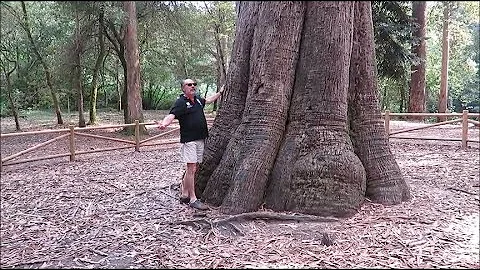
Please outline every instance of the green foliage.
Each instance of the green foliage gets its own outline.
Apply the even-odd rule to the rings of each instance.
[[[449,110],[459,112],[468,107],[475,107],[480,105],[479,88],[479,79],[480,75],[479,70],[479,24],[478,18],[479,10],[479,4],[470,2],[459,2],[450,3],[453,7],[449,22],[449,44],[450,48],[449,53],[448,88],[448,104]],[[428,37],[426,87],[428,96],[427,103],[427,107],[428,111],[433,112],[437,111],[440,82],[442,47],[442,37],[443,15],[444,3],[431,3],[427,17],[428,19],[427,35]]]
[[[379,76],[385,78],[387,77],[397,79],[405,78],[411,65],[412,57],[410,50],[412,42],[411,34],[413,27],[412,21],[409,12],[411,13],[411,8],[408,2],[388,1],[372,1],[372,16],[374,28],[374,32],[378,73]]]
[[[201,95],[204,96],[207,86],[211,90],[215,89],[217,81],[215,36],[219,35],[225,43],[228,64],[235,32],[235,3],[228,1],[137,1],[138,35],[140,46],[141,86],[144,109],[169,109],[180,92],[179,81],[189,76],[199,82]],[[83,51],[81,61],[85,102],[89,99],[93,68],[98,54],[98,43],[96,35],[98,27],[98,12],[103,9],[106,19],[119,31],[125,17],[121,2],[111,1],[96,2],[88,1],[41,1],[37,2],[26,2],[33,37],[38,44],[42,55],[51,69],[54,88],[58,93],[61,108],[65,111],[77,109],[76,96],[72,91],[70,76],[71,72],[71,51],[73,46],[76,14],[80,21]],[[379,85],[382,109],[401,110],[405,108],[405,92],[408,88],[410,65],[414,58],[410,52],[412,30],[415,25],[411,22],[411,2],[385,1],[373,1],[372,6]],[[449,103],[452,110],[479,106],[479,47],[479,2],[456,2],[451,18],[451,42],[449,80]],[[10,58],[18,60],[18,66],[11,79],[15,102],[21,111],[41,109],[51,110],[52,104],[43,69],[32,51],[22,25],[20,2],[2,1],[1,19],[2,51]],[[436,111],[440,81],[443,5],[439,2],[428,2],[427,11],[427,110]],[[112,44],[106,39],[106,55],[101,68],[97,101],[97,109],[109,108],[117,110],[120,102],[120,93],[123,88],[123,70]],[[2,91],[0,98],[0,108],[2,116],[9,111],[4,93],[5,81],[2,76],[0,84]]]
[[[375,46],[375,50],[377,66],[381,106],[382,110],[401,111],[405,109],[405,94],[408,90],[408,84],[405,83],[410,74],[410,69],[412,62],[416,60],[415,56],[411,54],[410,50],[415,41],[412,37],[412,33],[416,25],[412,23],[410,2],[386,1],[372,1],[372,17],[374,29]]]
[[[0,117],[4,117],[12,115],[11,114],[11,109],[10,111],[9,106],[5,97],[4,98],[3,91],[1,96],[0,94]]]
[[[378,86],[380,90],[380,97],[381,95],[380,102],[381,102],[380,107],[382,111],[389,110],[393,112],[399,112],[404,110],[406,106],[406,101],[404,96],[402,99],[402,90],[404,94],[408,87],[406,79],[403,80],[385,77],[380,77],[378,81]]]
[[[188,77],[195,79],[202,85],[211,85],[216,82],[217,74],[215,63],[215,49],[214,34],[212,25],[221,23],[220,34],[232,37],[227,47],[231,48],[233,37],[235,15],[233,3],[229,2],[210,2],[176,2],[170,5],[156,5],[155,13],[145,15],[139,23],[139,27],[141,50],[142,71],[144,83],[143,88],[143,98],[144,108],[161,109],[169,108],[179,92],[179,82]],[[147,16],[155,16],[154,20]]]
[[[228,17],[229,22],[222,25],[222,35],[233,35],[235,15],[233,2],[182,2],[136,1],[139,21],[138,30],[140,45],[142,89],[146,107],[165,108],[171,106],[179,91],[179,81],[187,77],[192,77],[202,84],[213,84],[216,80],[213,35],[211,23],[218,19],[208,10],[215,8],[222,11],[224,17]],[[40,49],[40,53],[51,69],[54,88],[58,93],[59,100],[62,110],[77,109],[76,94],[71,91],[71,54],[74,38],[75,16],[79,14],[83,48],[81,62],[83,73],[84,102],[89,99],[89,94],[92,78],[92,71],[98,52],[98,42],[95,37],[98,27],[97,15],[100,9],[105,11],[105,17],[119,30],[125,18],[121,2],[44,1],[40,2],[26,2],[32,34]],[[1,6],[9,9],[2,9],[1,31],[2,35],[2,49],[13,55],[18,51],[19,69],[12,77],[12,83],[19,109],[51,108],[51,98],[46,86],[43,69],[34,55],[22,26],[22,14],[19,2],[10,2],[4,1]],[[112,44],[107,41],[107,56],[103,62],[98,93],[98,108],[107,107],[118,108],[119,94],[123,86],[123,70],[112,48]],[[10,42],[4,46],[4,39]]]
[[[443,3],[430,0],[427,4],[427,27],[426,92],[426,110],[430,112],[436,112],[438,104],[442,58],[442,40],[443,8],[446,3],[453,7],[449,22],[450,40],[448,83],[448,102],[450,110],[459,112],[468,107],[479,107],[479,80],[480,76],[479,67],[479,52],[480,48],[479,39],[479,3],[462,1]],[[401,93],[408,90],[408,84],[404,81],[409,79],[410,64],[416,60],[414,56],[409,54],[410,46],[415,43],[409,36],[415,25],[411,23],[409,2],[383,1],[374,2],[372,4],[372,11],[374,26],[378,75],[380,95],[383,109],[397,110],[401,108],[406,108]]]

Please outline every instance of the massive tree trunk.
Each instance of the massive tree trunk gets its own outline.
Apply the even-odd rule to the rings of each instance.
[[[235,213],[255,211],[262,205],[276,211],[293,211],[324,216],[349,216],[357,212],[367,196],[374,201],[389,204],[399,203],[409,198],[409,191],[389,147],[378,104],[374,59],[373,33],[370,2],[241,2],[231,62],[227,76],[226,95],[207,139],[204,160],[197,173],[196,190],[205,202],[218,206],[227,213]]]
[[[412,14],[415,20],[418,25],[413,35],[417,39],[417,43],[412,46],[412,52],[418,58],[418,62],[412,65],[411,70],[412,71],[410,85],[408,112],[415,113],[421,113],[425,112],[425,89],[426,83],[425,79],[426,65],[426,40],[425,42],[426,34],[426,1],[412,1]],[[411,119],[422,120],[422,117],[411,117]]]
[[[377,203],[390,204],[397,204],[410,199],[409,188],[404,180],[399,167],[389,147],[383,119],[378,104],[378,96],[377,75],[375,65],[375,47],[372,29],[373,27],[369,5],[357,3],[355,9],[352,55],[350,61],[350,77],[348,105],[350,127],[349,131],[356,155],[360,158],[366,173],[366,196]]]
[[[124,8],[127,14],[127,19],[125,31],[125,56],[127,67],[127,104],[128,108],[127,113],[126,123],[133,123],[136,119],[140,122],[144,122],[142,107],[142,101],[140,85],[140,71],[139,48],[137,36],[137,19],[135,1],[124,1]],[[145,126],[141,126],[141,132],[143,133],[147,132]]]

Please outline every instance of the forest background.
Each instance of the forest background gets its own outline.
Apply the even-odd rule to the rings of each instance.
[[[40,110],[57,113],[57,124],[63,124],[62,113],[79,113],[79,126],[96,123],[96,110],[124,110],[125,123],[132,123],[134,118],[142,120],[142,110],[168,110],[180,92],[179,82],[188,76],[199,81],[199,95],[206,96],[218,91],[225,82],[228,69],[235,32],[236,11],[235,2],[223,1],[138,1],[134,2],[90,1],[40,1],[36,2],[2,1],[0,8],[1,22],[1,79],[0,116],[26,117]],[[374,1],[372,5],[381,111],[412,112],[412,74],[420,65],[424,66],[422,107],[423,112],[442,112],[442,95],[445,95],[446,112],[460,112],[465,109],[477,113],[480,107],[479,36],[479,3],[463,1]],[[424,5],[424,23],[412,12],[413,4]],[[416,53],[424,40],[425,54],[424,59]],[[136,107],[140,110],[133,117],[126,112]],[[418,36],[418,30],[424,28],[424,36]],[[215,111],[217,103],[208,108]],[[17,131],[21,128],[17,121]]]

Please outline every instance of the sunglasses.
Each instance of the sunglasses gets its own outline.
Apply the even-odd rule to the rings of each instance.
[[[186,85],[190,87],[193,85],[193,86],[197,86],[197,83],[187,83]]]

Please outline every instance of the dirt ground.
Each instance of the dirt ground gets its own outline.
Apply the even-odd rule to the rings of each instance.
[[[479,268],[479,240],[480,151],[478,143],[469,143],[468,149],[461,149],[461,141],[447,141],[390,139],[391,149],[411,189],[412,200],[398,205],[384,206],[366,201],[358,214],[348,219],[298,222],[296,213],[285,213],[279,218],[265,208],[256,216],[225,216],[214,207],[204,215],[178,202],[178,181],[184,171],[177,154],[177,145],[142,147],[138,153],[130,149],[78,155],[72,163],[65,157],[1,167],[1,188],[0,265],[2,269],[23,268],[273,268]],[[1,139],[2,159],[53,137],[47,134],[43,135]],[[460,138],[461,126],[452,124],[408,133],[420,137]],[[21,119],[24,131],[59,127],[49,124],[55,120],[47,120],[39,125],[37,120]],[[391,121],[392,130],[421,126],[425,124]],[[14,127],[12,119],[2,118],[1,127],[2,133],[12,132]],[[102,124],[122,123],[113,113],[101,115]],[[469,139],[479,140],[479,128],[471,126],[469,130]],[[105,147],[105,142],[92,139],[85,147]],[[47,146],[38,151],[43,155],[60,148],[60,146]],[[145,113],[146,121],[161,119],[161,114]],[[151,135],[159,134],[155,129],[151,129]]]

